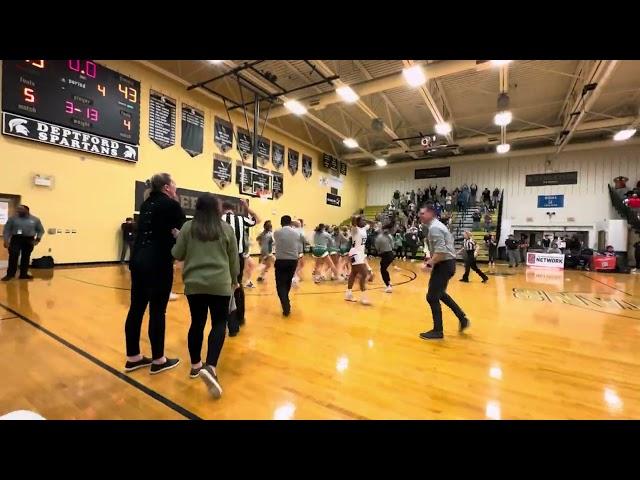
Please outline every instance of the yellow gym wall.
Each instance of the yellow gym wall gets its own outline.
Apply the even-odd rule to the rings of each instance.
[[[77,233],[47,234],[33,253],[33,257],[51,254],[57,263],[112,261],[119,259],[120,225],[126,217],[133,215],[135,180],[144,181],[157,172],[170,172],[179,187],[239,197],[238,187],[235,183],[235,162],[233,168],[233,183],[220,190],[212,178],[213,154],[220,153],[214,142],[213,129],[214,115],[227,118],[223,105],[196,91],[187,92],[184,86],[134,61],[97,61],[102,64],[141,81],[141,109],[139,161],[135,164],[81,152],[0,135],[0,193],[21,195],[33,214],[41,219],[45,229],[54,228],[65,230],[75,229]],[[326,197],[329,187],[320,185],[319,178],[328,175],[318,169],[321,150],[313,150],[289,137],[273,130],[266,126],[264,136],[285,146],[284,195],[278,200],[250,199],[250,203],[262,220],[271,219],[277,227],[281,215],[287,214],[304,219],[307,233],[318,223],[339,223],[364,206],[366,185],[358,170],[350,168],[339,191],[342,198],[342,207],[327,206]],[[176,126],[176,145],[162,150],[148,138],[149,92],[150,88],[177,99]],[[180,147],[181,135],[180,107],[182,102],[203,110],[205,114],[204,149],[202,154],[192,158]],[[300,168],[294,177],[287,170],[286,157],[289,146],[300,153]],[[307,180],[301,175],[302,153],[313,157],[313,176]],[[53,188],[35,186],[32,179],[36,174],[54,176]],[[244,125],[244,117],[232,111],[233,126]],[[235,147],[227,155],[236,160],[240,157]],[[256,237],[260,230],[254,227],[252,237]],[[270,161],[266,168],[274,170]]]

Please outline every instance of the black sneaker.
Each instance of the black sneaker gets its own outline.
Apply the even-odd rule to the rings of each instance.
[[[469,280],[467,279],[460,279],[460,282],[469,283]]]
[[[432,331],[424,332],[420,333],[419,337],[426,340],[431,339],[443,339],[444,337],[443,333],[442,331],[430,330]]]
[[[178,358],[172,359],[167,358],[165,363],[159,364],[151,364],[150,374],[152,375],[160,373],[166,370],[169,370],[176,367],[180,362]]]
[[[201,367],[195,368],[191,368],[189,376],[193,379],[198,378],[200,370],[204,367],[204,363]]]
[[[285,309],[287,310],[283,310],[283,316],[285,317],[289,317],[290,315],[290,309]]]
[[[230,337],[234,337],[238,335],[239,331],[239,330],[237,331],[229,331],[228,336]]]
[[[2,277],[1,281],[5,281],[4,282],[12,280],[15,277],[11,276],[7,276],[9,275]]]
[[[124,371],[127,372],[131,372],[138,369],[142,368],[147,367],[152,364],[152,359],[147,357],[142,356],[144,357],[140,360],[134,362],[132,361],[128,361],[126,362]]]
[[[489,279],[488,277],[484,279],[483,278],[482,283],[487,283]]]
[[[222,388],[219,383],[216,375],[213,368],[209,365],[204,365],[202,369],[199,371],[199,375],[207,387],[210,393],[214,398],[219,399],[222,394]]]
[[[461,333],[465,331],[470,325],[470,322],[468,318],[466,317],[462,317],[464,318],[460,320],[459,331]]]
[[[32,275],[26,274],[28,275],[21,275],[20,274],[19,279],[29,280],[33,280],[34,277]]]

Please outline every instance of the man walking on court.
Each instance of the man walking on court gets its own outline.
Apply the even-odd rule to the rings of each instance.
[[[277,293],[282,307],[283,314],[286,318],[290,315],[291,307],[289,296],[294,276],[297,268],[299,256],[302,245],[300,232],[292,227],[292,218],[288,215],[281,216],[281,224],[282,228],[274,232],[273,236],[275,243],[275,276]]]
[[[469,327],[470,323],[464,312],[446,292],[449,280],[455,275],[456,263],[456,255],[453,236],[449,231],[436,217],[436,213],[432,204],[427,204],[420,209],[419,214],[420,221],[428,227],[428,232],[427,236],[431,258],[425,257],[424,269],[431,271],[427,296],[427,300],[432,312],[434,328],[430,331],[421,333],[420,337],[426,340],[444,338],[443,331],[442,313],[440,301],[451,309],[459,320],[459,331],[462,332]]]
[[[235,289],[234,294],[237,309],[230,314],[228,324],[229,336],[234,337],[239,333],[240,326],[244,325],[245,321],[245,301],[242,277],[244,269],[245,257],[244,258],[245,250],[245,235],[248,235],[248,227],[252,227],[261,222],[260,218],[250,209],[246,200],[241,200],[242,204],[248,215],[236,214],[234,210],[234,204],[225,200],[222,206],[223,211],[222,220],[227,222],[233,229],[237,241],[238,247],[240,267],[238,278],[238,282],[239,287]]]
[[[19,205],[16,211],[17,215],[10,218],[5,225],[3,231],[4,247],[9,250],[8,269],[5,277],[1,281],[8,281],[15,277],[18,269],[18,260],[20,256],[20,279],[25,279],[29,280],[33,278],[28,272],[30,261],[30,257],[34,247],[40,242],[44,234],[44,229],[40,221],[37,217],[30,215],[29,208],[25,205]]]
[[[463,246],[462,250],[464,250],[465,271],[460,281],[468,283],[469,281],[469,274],[471,269],[477,273],[482,279],[482,283],[486,283],[488,281],[488,277],[477,266],[476,260],[478,249],[478,245],[473,239],[470,232],[465,230],[463,233],[464,237]]]

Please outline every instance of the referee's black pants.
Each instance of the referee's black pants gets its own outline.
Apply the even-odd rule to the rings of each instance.
[[[241,326],[245,324],[245,299],[243,285],[243,275],[245,260],[243,254],[239,254],[239,260],[240,272],[237,279],[238,287],[234,292],[234,296],[236,305],[236,310],[229,315],[228,324],[229,334],[237,334]]]
[[[276,288],[283,312],[286,316],[290,313],[291,307],[289,296],[292,284],[292,282],[298,264],[298,260],[276,259],[275,264],[275,274]]]
[[[489,278],[481,271],[477,265],[475,256],[473,251],[466,251],[465,254],[465,271],[462,278],[463,281],[468,281],[469,277],[470,269],[474,271],[481,277],[483,281]]]

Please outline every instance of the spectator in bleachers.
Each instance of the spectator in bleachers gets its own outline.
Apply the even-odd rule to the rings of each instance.
[[[447,195],[447,190],[445,186],[443,186],[440,191],[440,198],[442,202],[444,202]]]
[[[437,185],[433,186],[430,185],[429,187],[430,199],[433,201],[435,201],[437,197]]]
[[[490,191],[486,186],[482,193],[482,201],[484,205],[488,207],[491,203],[491,193]]]
[[[500,190],[496,187],[493,191],[492,198],[493,196],[493,205],[496,209],[499,201],[500,194]]]
[[[562,251],[559,249],[557,244],[556,243],[552,243],[550,247],[549,249],[548,247],[547,253],[554,254],[562,254]]]
[[[453,200],[451,194],[447,194],[445,200],[445,209],[447,212],[451,212],[453,206],[452,203]]]
[[[492,230],[492,215],[487,212],[485,215],[484,219],[485,223],[485,231],[489,232],[490,231]]]
[[[416,196],[417,201],[417,205],[421,205],[423,202],[423,192],[421,188],[418,188],[418,190]]]
[[[411,203],[415,204],[416,200],[416,194],[415,190],[412,189],[409,195],[409,197],[410,203]]]
[[[470,187],[470,201],[471,205],[475,205],[476,203],[476,199],[478,188],[477,184],[473,183],[472,183]]]
[[[473,224],[473,230],[475,231],[480,230],[480,226],[481,216],[480,212],[477,210],[472,214]]]

